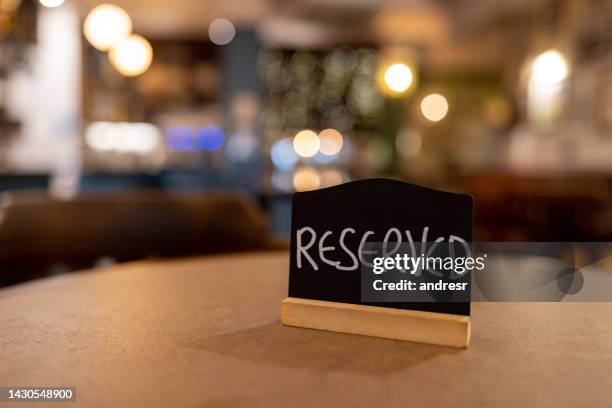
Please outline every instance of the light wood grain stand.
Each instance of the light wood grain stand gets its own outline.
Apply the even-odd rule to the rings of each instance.
[[[462,348],[468,347],[470,336],[470,317],[458,315],[408,310],[374,306],[370,306],[288,297],[282,301],[281,310],[281,321],[284,325],[387,338]]]

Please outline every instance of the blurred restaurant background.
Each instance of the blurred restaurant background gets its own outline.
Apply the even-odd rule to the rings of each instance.
[[[475,197],[475,239],[482,241],[612,241],[612,3],[608,0],[432,0],[398,1],[366,0],[174,0],[118,0],[111,3],[88,0],[0,0],[0,286],[40,276],[150,256],[172,256],[283,247],[290,228],[291,194],[370,177],[391,177],[439,189],[469,193]]]

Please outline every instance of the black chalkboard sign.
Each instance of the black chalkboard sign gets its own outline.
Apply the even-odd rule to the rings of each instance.
[[[396,302],[374,303],[361,301],[360,257],[358,253],[364,242],[382,241],[390,230],[400,231],[403,237],[407,230],[415,240],[432,242],[439,237],[457,236],[469,243],[472,238],[473,210],[473,200],[471,196],[440,191],[396,180],[377,178],[356,181],[328,188],[306,192],[298,192],[293,195],[289,288],[289,297],[333,302],[469,316],[470,302]],[[323,248],[323,257],[319,252]],[[322,246],[321,238],[325,238]]]

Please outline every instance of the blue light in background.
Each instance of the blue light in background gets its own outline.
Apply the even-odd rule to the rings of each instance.
[[[283,170],[291,170],[295,166],[299,159],[294,149],[293,144],[293,140],[290,138],[283,138],[278,140],[272,145],[271,152],[271,159],[276,168]]]
[[[209,151],[214,151],[218,150],[223,146],[224,142],[224,134],[222,130],[218,127],[212,125],[208,125],[198,130],[198,135],[197,139],[198,145],[201,149]]]
[[[167,142],[168,146],[171,150],[178,151],[190,151],[195,150],[196,147],[194,143],[194,130],[193,128],[178,126],[169,127],[167,131]]]

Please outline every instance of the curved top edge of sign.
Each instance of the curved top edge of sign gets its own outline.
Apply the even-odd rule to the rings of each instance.
[[[416,189],[425,192],[438,194],[451,195],[458,197],[468,198],[473,202],[474,199],[472,195],[468,194],[445,191],[431,188],[405,181],[396,179],[382,177],[359,179],[336,185],[319,189],[309,191],[297,192],[292,193],[296,195],[313,194],[327,192],[334,190],[338,190],[357,185],[377,183],[381,184],[384,183],[391,185],[392,184],[401,185],[405,187]]]

